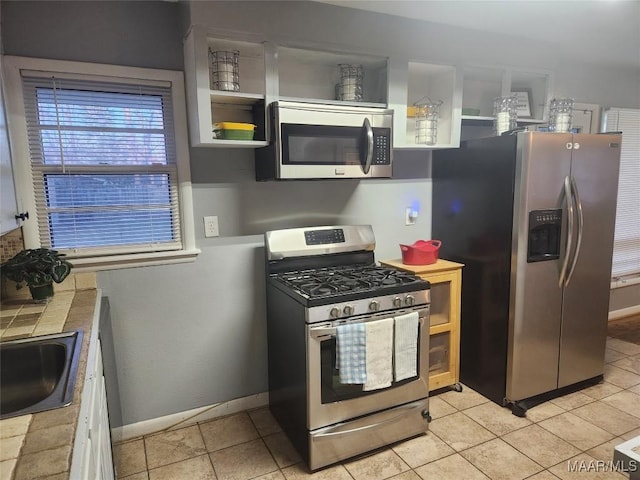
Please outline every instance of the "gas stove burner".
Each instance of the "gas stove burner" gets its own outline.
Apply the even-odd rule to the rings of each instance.
[[[387,268],[367,265],[368,266],[344,266],[323,268],[283,273],[274,277],[289,287],[298,291],[309,298],[322,298],[335,295],[359,292],[369,292],[373,294],[390,287],[415,283],[420,280],[415,276],[409,273]]]
[[[338,290],[337,286],[326,283],[319,283],[306,281],[303,283],[299,283],[292,281],[288,284],[294,285],[300,290],[306,292],[311,296],[324,296],[336,293]]]

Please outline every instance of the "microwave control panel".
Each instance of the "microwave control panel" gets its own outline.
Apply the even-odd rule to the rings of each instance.
[[[391,162],[391,137],[389,128],[373,128],[374,136],[374,147],[372,164],[377,165],[389,165]]]

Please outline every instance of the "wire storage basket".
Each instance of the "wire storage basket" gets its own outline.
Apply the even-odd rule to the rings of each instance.
[[[209,62],[210,84],[212,90],[231,91],[237,92],[240,91],[239,74],[239,51],[214,51],[209,48]]]
[[[572,121],[574,98],[554,98],[550,101],[549,118],[549,131],[554,132],[570,132],[572,127]]]
[[[494,101],[493,107],[494,113],[494,133],[499,136],[504,132],[515,129],[517,126],[517,107],[518,101],[516,96],[507,96],[505,97],[497,97]]]
[[[340,72],[340,82],[337,87],[337,99],[347,101],[363,101],[363,69],[362,65],[350,64],[339,64]]]
[[[415,140],[416,144],[436,145],[437,141],[437,130],[440,106],[444,103],[441,101],[432,101],[427,97],[425,97],[414,104],[416,109]]]

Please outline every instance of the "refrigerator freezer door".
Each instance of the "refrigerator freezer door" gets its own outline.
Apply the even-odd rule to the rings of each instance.
[[[517,136],[509,135],[466,141],[461,149],[447,149],[435,151],[432,167],[433,187],[432,234],[442,242],[439,256],[465,264],[464,270],[465,280],[462,284],[461,334],[460,343],[460,381],[499,404],[504,400],[507,365],[507,348],[510,311],[510,277],[512,257],[513,206],[516,163]]]
[[[565,288],[563,306],[563,321],[560,342],[560,354],[558,387],[562,387],[603,374],[608,315],[613,239],[614,234],[621,136],[617,135],[599,135],[577,134],[573,138],[571,173],[575,183],[583,214],[582,240],[568,284]]]
[[[562,290],[559,285],[560,271],[567,254],[567,200],[564,194],[564,180],[570,175],[572,134],[532,133],[520,134],[518,141],[519,168],[516,173],[516,185],[514,213],[513,254],[512,280],[509,344],[507,363],[506,395],[508,400],[517,401],[557,389],[558,380],[559,340],[561,332]],[[563,209],[560,237],[560,256],[547,261],[527,262],[530,211],[547,209]]]

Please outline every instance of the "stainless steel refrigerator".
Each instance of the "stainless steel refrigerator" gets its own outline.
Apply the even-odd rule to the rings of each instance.
[[[463,263],[460,360],[460,381],[498,403],[510,407],[515,415],[524,416],[527,409],[549,398],[582,388],[603,379],[621,137],[617,134],[588,134],[520,132],[516,134],[465,141],[460,149],[434,151],[432,163],[433,195],[432,238],[442,241],[439,257]]]

